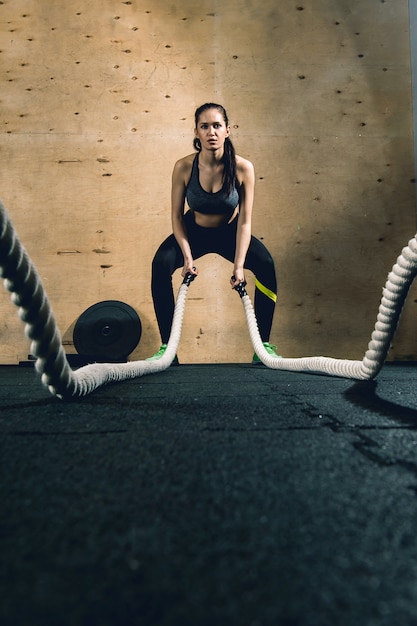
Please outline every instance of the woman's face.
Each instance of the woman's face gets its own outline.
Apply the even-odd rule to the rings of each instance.
[[[212,151],[216,151],[224,146],[225,139],[230,135],[230,126],[226,126],[222,113],[218,110],[213,108],[209,108],[201,113],[198,119],[197,127],[195,130],[195,136],[200,140],[202,148]]]

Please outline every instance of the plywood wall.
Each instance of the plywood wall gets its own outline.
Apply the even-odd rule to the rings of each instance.
[[[384,281],[399,252],[415,232],[415,202],[407,0],[237,0],[127,1],[101,0],[54,2],[43,0],[1,0],[0,5],[0,108],[1,140],[0,195],[42,277],[69,352],[73,351],[72,330],[75,320],[89,306],[101,300],[120,299],[137,309],[143,324],[142,340],[131,358],[145,358],[160,346],[150,293],[150,266],[155,249],[170,230],[170,178],[174,161],[192,151],[194,108],[208,100],[221,101],[229,111],[236,151],[255,162],[257,180],[253,232],[265,242],[276,261],[280,291],[272,338],[286,357],[318,354],[361,359],[374,323]],[[230,265],[222,259],[210,255],[199,262],[200,275],[190,289],[180,349],[182,362],[238,362],[250,360],[252,352],[240,300],[229,288]],[[0,363],[14,363],[27,357],[29,346],[6,292],[0,298]],[[390,358],[417,358],[415,291],[409,297]]]

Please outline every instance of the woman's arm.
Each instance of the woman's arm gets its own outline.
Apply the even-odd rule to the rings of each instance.
[[[190,173],[190,165],[189,160],[186,156],[184,159],[177,161],[174,167],[172,177],[171,202],[171,216],[173,233],[181,249],[184,259],[184,265],[182,273],[183,278],[189,272],[196,275],[198,272],[194,266],[194,263],[183,218],[184,214],[185,197],[186,191],[186,186]]]
[[[237,223],[236,246],[233,274],[235,280],[231,279],[230,283],[234,289],[240,282],[245,281],[244,274],[244,265],[251,238],[252,226],[252,213],[254,197],[255,177],[253,164],[247,160],[237,156],[237,175],[240,186],[239,195],[240,193],[238,224]]]

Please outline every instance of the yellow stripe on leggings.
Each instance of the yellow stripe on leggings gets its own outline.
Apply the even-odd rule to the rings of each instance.
[[[263,293],[274,302],[278,301],[277,300],[277,294],[276,294],[270,290],[261,283],[259,281],[255,276],[255,286]]]

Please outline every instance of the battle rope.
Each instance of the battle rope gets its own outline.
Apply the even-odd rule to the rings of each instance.
[[[31,351],[36,358],[36,369],[40,373],[43,384],[48,387],[51,393],[62,398],[85,396],[100,386],[115,381],[120,381],[165,370],[174,359],[180,338],[187,291],[194,275],[188,274],[180,287],[177,298],[171,334],[164,356],[155,361],[135,361],[119,364],[102,363],[92,364],[73,371],[67,361],[59,331],[41,280],[28,254],[20,242],[5,208],[0,201],[0,272],[4,280],[4,287],[11,292],[11,299],[19,308],[18,315],[25,323],[25,334],[32,340]],[[383,293],[375,326],[368,348],[362,361],[345,360],[326,357],[279,358],[268,354],[262,343],[252,305],[243,282],[236,288],[243,302],[251,339],[256,353],[268,368],[320,373],[356,379],[370,379],[375,377],[383,366],[410,286],[417,273],[417,235],[405,247],[389,274]]]
[[[70,367],[63,348],[60,334],[41,280],[27,252],[20,242],[5,208],[0,201],[0,273],[4,280],[4,286],[10,292],[13,303],[19,307],[18,313],[25,326],[25,333],[31,341],[31,352],[36,358],[35,368],[40,373],[43,384],[48,387],[51,393],[61,398],[67,398],[85,396],[101,386],[110,382],[121,381],[164,370],[169,367],[175,356],[180,338],[186,297],[189,285],[195,276],[190,273],[186,275],[179,289],[175,308],[171,334],[165,353],[160,359],[153,361],[134,361],[120,364],[102,363],[89,364],[74,371]]]
[[[348,378],[363,380],[374,378],[379,372],[383,365],[389,350],[409,288],[417,273],[417,234],[402,251],[388,276],[383,292],[379,307],[377,319],[367,350],[362,361],[336,359],[322,356],[291,358],[284,358],[271,355],[267,352],[261,340],[253,307],[245,288],[246,283],[240,283],[236,288],[242,300],[250,334],[254,349],[261,361],[269,368],[301,372],[320,373]]]

